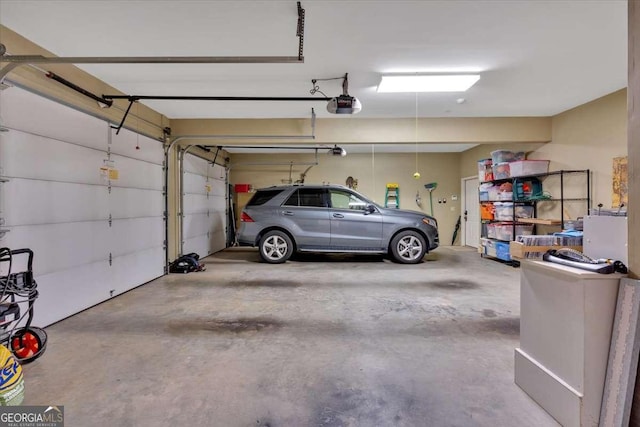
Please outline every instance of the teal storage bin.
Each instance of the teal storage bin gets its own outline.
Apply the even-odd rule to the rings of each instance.
[[[526,200],[537,197],[541,196],[543,191],[541,181],[537,178],[530,178],[526,179],[515,179],[513,190],[515,200]]]

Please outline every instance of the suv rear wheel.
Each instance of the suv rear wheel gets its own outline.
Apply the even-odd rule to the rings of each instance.
[[[408,230],[399,233],[391,240],[391,251],[394,258],[397,262],[405,264],[415,264],[421,261],[425,254],[427,245],[424,238],[419,232]]]
[[[290,237],[285,233],[279,230],[273,230],[264,234],[260,240],[259,247],[260,254],[264,262],[276,264],[286,262],[291,256],[293,252],[293,243]]]

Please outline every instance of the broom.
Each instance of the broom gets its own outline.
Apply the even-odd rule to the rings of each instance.
[[[429,193],[430,207],[431,216],[433,216],[433,208],[432,195],[432,191],[436,189],[437,188],[437,184],[436,182],[432,182],[424,185],[425,189],[427,189]]]

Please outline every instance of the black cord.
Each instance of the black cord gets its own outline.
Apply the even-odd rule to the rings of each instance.
[[[628,274],[628,269],[625,264],[620,261],[615,261],[613,265],[614,265],[615,272],[621,273],[624,274]]]

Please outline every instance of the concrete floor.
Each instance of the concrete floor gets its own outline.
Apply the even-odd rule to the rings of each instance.
[[[513,351],[519,341],[519,269],[481,258],[474,251],[443,247],[429,255],[421,265],[408,266],[369,256],[305,255],[283,265],[262,264],[256,251],[233,248],[206,259],[207,272],[166,276],[48,328],[50,341],[44,357],[25,367],[26,404],[65,404],[67,426],[523,426],[556,426],[554,420],[513,383]]]

